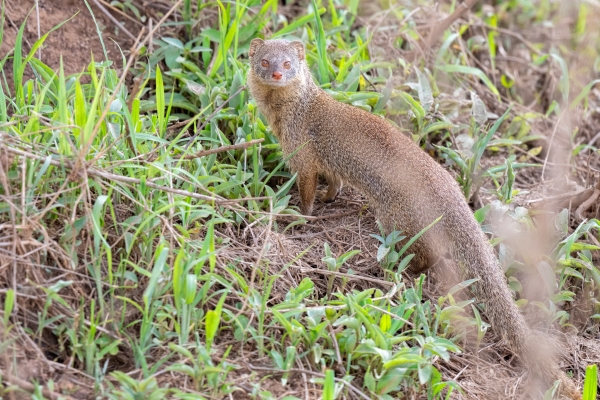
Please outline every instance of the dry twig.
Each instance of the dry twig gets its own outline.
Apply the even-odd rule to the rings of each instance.
[[[578,207],[588,199],[591,197],[595,189],[593,187],[587,189],[576,192],[571,192],[551,197],[546,198],[542,198],[531,200],[526,203],[533,204],[536,209],[546,208],[551,206],[559,208],[562,208],[570,206],[570,208],[574,208]]]
[[[378,279],[361,275],[350,274],[322,269],[314,268],[309,268],[298,266],[291,265],[290,268],[300,269],[305,272],[313,272],[325,275],[331,275],[348,279],[355,280],[365,281],[374,283],[379,284],[383,286],[391,287],[396,285],[392,282],[385,281]]]
[[[477,2],[477,0],[466,0],[458,5],[453,13],[441,21],[437,22],[426,38],[422,38],[416,45],[416,50],[405,56],[405,58],[412,61],[416,59],[418,53],[425,54],[442,36],[445,30],[447,29]]]
[[[27,381],[17,377],[10,374],[8,370],[0,371],[0,375],[2,375],[4,380],[10,383],[20,387],[22,389],[31,393],[35,393],[36,389],[34,385]],[[42,387],[42,393],[44,396],[53,400],[76,400],[72,397],[67,395],[61,394],[56,393],[51,391],[45,387]]]
[[[218,148],[200,151],[200,152],[182,157],[180,158],[187,159],[194,159],[203,157],[209,155],[227,151],[241,149],[245,149],[259,143],[263,142],[264,140],[262,137],[261,139],[257,139],[242,143],[232,145],[224,146]]]
[[[587,200],[583,201],[577,208],[575,212],[575,216],[580,220],[585,220],[584,213],[595,204],[600,196],[600,180],[593,189],[593,191]]]
[[[99,1],[100,0],[93,0],[96,6],[120,29],[129,37],[133,40],[136,41],[137,39],[131,32],[124,27],[124,25],[119,22]]]
[[[241,85],[239,89],[226,100],[218,107],[214,111],[210,116],[206,118],[202,125],[198,128],[195,134],[191,137],[189,143],[185,146],[186,151],[191,145],[194,141],[197,136],[213,117],[227,105],[231,99],[235,98],[241,92],[246,89],[246,85]],[[189,120],[187,121],[183,121],[177,124],[173,125],[172,129],[175,129],[180,126],[187,124]]]
[[[325,378],[325,374],[320,373],[309,370],[298,369],[294,368],[286,370],[282,370],[271,368],[260,367],[248,364],[249,369],[254,370],[274,372],[279,373],[283,373],[292,372],[303,373],[315,376],[322,378]],[[336,382],[344,384],[350,391],[362,398],[369,400],[369,397],[367,396],[361,391],[355,387],[350,383],[340,378],[334,377],[334,379]]]
[[[126,18],[132,22],[142,27],[144,27],[144,25],[139,21],[126,13],[115,7],[111,5],[104,0],[96,0],[94,1],[98,1],[107,7],[111,9],[122,16]]]
[[[166,187],[167,186],[158,185],[149,180],[145,182],[145,186],[155,189],[184,196],[195,198],[201,200],[214,202],[217,204],[228,204],[237,202],[239,201],[232,201],[219,197],[211,197],[183,190]],[[140,184],[142,183],[140,179],[132,178],[110,173],[91,167],[87,168],[87,175],[99,177],[104,179],[132,184]],[[46,157],[41,156],[17,149],[12,148],[4,145],[3,148],[10,152],[30,159],[45,160]],[[71,161],[65,160],[60,161],[53,159],[51,159],[50,164],[74,170],[75,166]]]

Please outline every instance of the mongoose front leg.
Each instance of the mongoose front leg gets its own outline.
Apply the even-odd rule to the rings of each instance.
[[[303,215],[310,215],[312,214],[314,199],[315,199],[317,183],[318,179],[318,174],[316,171],[308,170],[298,170],[298,176],[297,180],[298,188],[300,193],[301,211]]]
[[[342,181],[339,177],[334,174],[326,173],[326,177],[328,184],[328,190],[322,193],[320,197],[321,201],[326,203],[330,203],[334,201],[337,197],[342,187]]]

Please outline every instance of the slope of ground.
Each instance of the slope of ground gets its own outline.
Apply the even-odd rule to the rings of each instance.
[[[81,98],[73,81],[53,85],[34,111],[23,98],[6,102],[9,116],[0,116],[0,294],[3,298],[0,337],[1,396],[44,390],[44,397],[97,398],[296,398],[317,399],[334,389],[340,398],[443,398],[455,381],[463,389],[450,395],[457,399],[502,399],[539,398],[543,392],[495,333],[472,311],[469,294],[450,296],[442,271],[432,270],[424,277],[385,269],[377,223],[362,194],[347,186],[333,204],[317,203],[313,219],[298,216],[298,195],[270,130],[259,120],[252,101],[239,87],[243,84],[247,45],[252,36],[270,35],[299,20],[286,34],[305,40],[313,72],[320,80],[319,54],[327,53],[328,85],[340,99],[390,117],[461,181],[474,183],[470,203],[474,210],[488,210],[483,226],[495,243],[510,284],[532,327],[552,338],[547,350],[556,352],[561,367],[581,386],[587,365],[600,363],[598,217],[600,91],[596,86],[599,34],[590,28],[600,9],[587,1],[533,7],[528,1],[480,5],[456,21],[442,41],[444,51],[405,65],[419,36],[447,14],[418,3],[382,9],[376,2],[322,1],[329,48],[316,49],[318,26],[304,2],[286,2],[285,6],[233,3],[181,5],[152,36],[152,51],[137,58],[132,71],[123,71],[121,49],[127,59],[133,41],[97,8],[99,2],[136,37],[143,27],[102,2],[90,1],[115,73],[138,83],[127,92],[115,90],[116,81],[98,89],[89,77],[81,78]],[[45,40],[40,59],[56,72],[62,55],[66,75],[82,73],[92,59],[104,59],[95,24],[83,0],[38,0],[41,33],[80,12]],[[31,9],[24,36],[24,54],[38,38],[36,1],[7,1],[0,58],[14,50],[17,29]],[[472,146],[512,104],[511,116],[488,144],[480,164],[463,171],[449,154],[472,162]],[[177,2],[129,2],[128,16],[152,27]],[[12,94],[12,61],[3,64],[3,92]],[[384,357],[407,358],[407,369],[385,367]],[[433,103],[420,120],[418,104],[425,104],[428,80]],[[505,159],[512,159],[516,176],[512,182]],[[378,99],[390,90],[387,102],[378,108]],[[352,63],[363,69],[343,68],[353,54]],[[97,78],[112,69],[99,65]],[[324,378],[333,370],[337,385]]]

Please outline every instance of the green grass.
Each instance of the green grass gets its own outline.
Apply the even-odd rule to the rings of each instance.
[[[554,3],[543,14],[524,0],[498,6],[485,43],[464,39],[448,31],[434,65],[410,65],[377,56],[372,30],[352,28],[360,2],[353,0],[312,1],[306,12],[288,20],[276,0],[261,2],[253,0],[196,4],[186,0],[179,8],[182,18],[170,20],[163,36],[155,37],[153,54],[146,47],[129,73],[141,81],[138,92],[129,93],[118,72],[106,60],[92,61],[86,70],[68,77],[61,66],[56,73],[35,56],[48,34],[43,36],[26,52],[23,47],[24,23],[17,34],[15,48],[0,63],[12,62],[12,93],[3,70],[0,89],[0,220],[3,256],[20,256],[2,269],[2,367],[6,372],[0,386],[1,396],[20,389],[9,378],[19,374],[18,358],[32,343],[54,362],[76,369],[91,395],[117,399],[220,398],[246,393],[256,399],[275,399],[306,377],[324,399],[417,397],[440,400],[460,391],[458,383],[443,373],[443,363],[460,356],[465,327],[476,332],[478,348],[488,327],[473,299],[454,299],[471,281],[463,282],[438,299],[424,293],[425,276],[407,277],[404,273],[413,255],[405,254],[411,241],[399,232],[376,235],[380,248],[340,250],[324,241],[321,269],[330,273],[322,282],[308,277],[284,290],[277,284],[294,262],[304,258],[313,246],[301,249],[283,266],[267,255],[271,241],[249,250],[243,233],[252,230],[257,235],[286,234],[305,222],[292,200],[295,176],[289,172],[275,137],[244,89],[249,41],[269,29],[272,37],[299,38],[307,44],[307,59],[317,80],[335,98],[410,126],[415,141],[454,170],[466,197],[487,189],[498,200],[475,212],[485,231],[492,232],[485,217],[491,212],[534,234],[541,228],[534,221],[534,210],[507,207],[523,194],[514,181],[520,171],[539,170],[531,128],[570,108],[587,110],[593,85],[572,81],[565,54],[538,46],[561,73],[557,99],[547,110],[527,111],[506,74],[503,81],[466,62],[482,47],[494,58],[504,36],[492,29],[518,14],[520,23],[537,23],[554,17]],[[570,325],[569,312],[558,307],[584,291],[596,297],[586,327],[598,330],[600,272],[594,255],[600,248],[584,239],[598,236],[600,221],[593,219],[570,225],[567,210],[552,216],[556,232],[552,247],[540,262],[507,248],[508,238],[492,235],[520,306],[542,309],[546,324]],[[349,290],[352,258],[369,251],[376,253],[387,281],[375,287]],[[542,266],[549,271],[553,297],[527,305],[520,272]],[[395,50],[416,34],[414,9],[396,6],[384,23],[400,32]],[[454,101],[444,82],[457,82],[459,90],[487,90],[504,111],[490,121],[490,105],[472,94],[469,101]],[[186,157],[204,150],[260,139],[260,144],[199,157]],[[196,23],[204,7],[215,11],[214,25],[200,30]],[[141,19],[134,2],[122,1],[116,5]],[[586,378],[586,400],[593,398],[593,371]],[[587,10],[581,10],[575,33],[581,38]],[[482,162],[487,156],[503,155],[496,165]],[[35,382],[34,398],[41,398],[42,384]],[[24,80],[26,67],[34,71],[34,79]],[[285,388],[274,394],[272,381]],[[305,398],[299,391],[284,398]],[[44,382],[44,388],[53,391],[53,382]]]

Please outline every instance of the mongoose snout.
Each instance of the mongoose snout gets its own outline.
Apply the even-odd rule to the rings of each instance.
[[[296,173],[302,213],[309,216],[312,212],[319,173],[326,176],[329,187],[323,199],[332,202],[345,182],[362,191],[374,208],[378,219],[386,231],[400,230],[408,237],[414,236],[438,217],[443,218],[410,246],[409,252],[415,254],[411,262],[413,270],[423,270],[445,257],[443,264],[462,279],[479,279],[472,287],[479,301],[485,303],[485,314],[494,328],[529,369],[544,378],[547,383],[560,379],[562,392],[573,400],[581,397],[572,381],[560,370],[555,362],[547,360],[536,351],[535,335],[531,332],[514,301],[502,269],[487,238],[482,232],[457,183],[448,172],[400,131],[384,119],[361,109],[336,101],[315,84],[305,59],[304,45],[298,41],[253,39],[249,48],[250,64],[247,81],[251,93],[279,141],[284,154],[289,155],[297,151],[289,160],[290,169]]]

